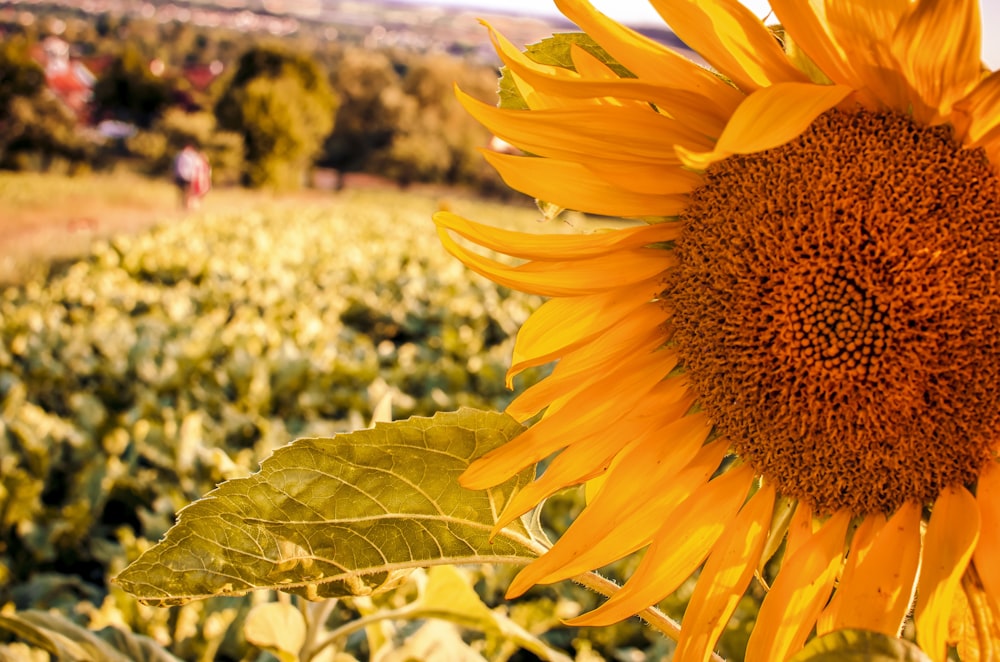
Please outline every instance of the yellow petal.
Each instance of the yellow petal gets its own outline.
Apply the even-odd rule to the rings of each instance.
[[[574,297],[552,299],[544,303],[531,315],[518,332],[513,351],[512,366],[507,375],[507,387],[511,388],[513,377],[526,368],[545,364],[562,356],[576,348],[585,346],[594,338],[619,322],[653,299],[662,289],[661,278],[656,278],[631,285],[627,288]]]
[[[658,304],[652,303],[640,309],[585,346],[564,356],[550,375],[527,389],[508,406],[507,413],[520,420],[528,419],[559,397],[577,392],[600,379],[631,353],[646,354],[663,345],[668,337],[662,326],[671,316]]]
[[[1000,71],[994,71],[980,82],[967,96],[955,104],[953,111],[961,117],[960,121],[965,127],[965,143],[972,147],[980,146],[982,142],[988,140],[994,135],[1000,135]]]
[[[735,83],[739,88],[748,93],[782,82],[804,82],[808,79],[789,62],[774,37],[761,21],[737,0],[651,0],[651,4],[684,42]]]
[[[979,0],[919,0],[899,24],[892,39],[892,51],[900,65],[902,72],[925,105],[936,110],[939,118],[950,113],[953,103],[967,94],[980,79],[981,66],[981,33],[979,9]]]
[[[786,545],[784,555],[785,559],[791,558],[814,536],[815,526],[812,508],[806,503],[799,501],[793,514],[788,530]]]
[[[870,550],[876,535],[886,523],[886,518],[881,514],[873,514],[863,518],[851,537],[848,554],[841,572],[840,586],[818,617],[816,627],[817,635],[823,635],[835,629],[835,621],[844,603],[844,593],[841,589],[844,585],[844,580],[852,574]],[[849,610],[854,605],[848,605]]]
[[[727,625],[751,579],[756,565],[762,553],[775,500],[775,489],[769,485],[763,485],[744,506],[736,518],[731,521],[706,562],[684,614],[680,637],[674,655],[675,660],[692,660],[704,662],[710,658],[715,643]]]
[[[925,549],[918,585],[915,618],[918,643],[931,659],[940,662],[947,658],[948,629],[949,619],[956,592],[977,543],[980,526],[979,509],[973,496],[963,486],[945,489],[935,502],[927,527],[924,541]]]
[[[473,462],[460,477],[461,485],[473,489],[483,489],[501,482],[524,468],[536,463],[558,450],[589,434],[594,429],[613,424],[625,414],[619,404],[621,398],[637,399],[649,391],[676,366],[677,358],[673,352],[661,350],[648,354],[634,354],[587,388],[573,395],[572,404],[543,419],[510,441]]]
[[[623,250],[592,258],[563,262],[533,261],[514,267],[475,254],[458,245],[451,237],[445,227],[438,227],[439,238],[446,250],[461,261],[471,270],[499,284],[521,291],[545,296],[562,297],[590,294],[616,289],[646,280],[670,267],[672,260],[667,251],[656,249],[644,249]]]
[[[909,610],[920,559],[921,543],[920,537],[921,509],[919,504],[908,502],[900,507],[897,511],[879,530],[875,531],[867,554],[858,562],[846,565],[836,594],[841,606],[833,618],[832,629],[860,628],[881,632],[891,637],[896,637]],[[850,553],[854,552],[853,540]]]
[[[498,34],[492,33],[494,44],[511,73],[547,98],[570,100],[577,106],[593,103],[607,103],[614,100],[636,103],[650,103],[695,133],[686,135],[686,140],[697,140],[697,136],[717,136],[721,131],[729,115],[742,97],[736,90],[731,90],[736,96],[723,107],[716,107],[712,100],[677,83],[668,84],[664,82],[633,78],[603,77],[596,79],[567,74],[567,70],[534,63]],[[587,67],[586,73],[593,75],[595,67]],[[597,60],[588,54],[591,63]],[[553,68],[563,73],[553,74]],[[550,102],[546,107],[557,107]],[[529,101],[530,108],[537,107]]]
[[[692,493],[662,525],[656,533],[652,544],[634,573],[622,588],[597,609],[566,622],[572,626],[604,626],[618,622],[658,602],[676,590],[702,563],[716,544],[744,501],[755,473],[749,465],[743,465],[724,473]]]
[[[653,163],[677,163],[671,151],[675,144],[703,143],[687,127],[647,106],[585,106],[569,109],[518,110],[498,108],[478,100],[456,89],[458,99],[470,114],[499,137],[529,153],[550,158],[582,162],[614,155],[615,160],[631,160]]]
[[[711,102],[705,110],[711,114],[717,107],[723,118],[729,115],[742,98],[741,93],[704,68],[649,38],[615,22],[599,12],[587,0],[555,0],[556,5],[565,16],[598,42],[615,60],[623,65],[640,80],[662,84],[671,89],[686,90],[703,96]]]
[[[557,109],[572,109],[586,106],[599,105],[600,101],[594,98],[580,99],[571,98],[539,88],[513,70],[509,70],[508,72],[517,91],[529,109],[535,111]]]
[[[797,47],[802,49],[819,68],[827,76],[835,83],[857,88],[857,83],[842,49],[833,39],[813,7],[813,3],[807,0],[770,0],[771,6],[788,35],[792,37]]]
[[[636,248],[678,239],[683,227],[678,223],[663,223],[652,225],[641,225],[610,231],[603,231],[587,234],[539,234],[510,231],[474,222],[448,212],[437,212],[433,218],[435,223],[483,247],[515,257],[530,260],[567,260],[594,257],[623,249]]]
[[[695,420],[698,426],[675,436],[687,423],[688,417],[670,426],[669,444],[659,443],[656,448],[636,447],[612,469],[602,487],[549,552],[525,567],[515,578],[507,592],[507,598],[517,597],[536,583],[553,583],[596,568],[623,557],[649,544],[656,526],[716,471],[727,450],[727,443],[716,441],[703,447],[687,465],[678,466],[671,456],[687,452],[693,443],[696,449],[711,429],[704,419]],[[636,470],[642,473],[644,481],[635,480]]]
[[[891,50],[892,35],[910,7],[909,0],[881,0],[875,3],[865,0],[826,0],[825,6],[828,27],[848,59],[858,81],[885,105],[899,112],[908,114],[912,111],[919,111],[924,114],[926,109],[914,94]]]
[[[980,536],[973,557],[978,574],[986,593],[992,601],[996,609],[1000,609],[1000,464],[990,460],[981,472],[977,484],[976,504],[981,518]]]
[[[621,190],[649,195],[668,195],[687,194],[704,184],[703,174],[674,165],[650,164],[619,161],[595,160],[582,165],[604,182],[609,183]]]
[[[664,195],[641,193],[621,188],[599,177],[594,171],[579,163],[557,159],[507,155],[491,152],[484,152],[485,158],[498,172],[510,187],[533,197],[570,209],[601,215],[627,217],[658,216],[675,216],[687,207],[687,196],[678,194]]]
[[[746,658],[747,662],[774,662],[786,659],[803,645],[829,595],[842,564],[844,540],[851,517],[847,511],[841,511],[832,516],[820,529],[791,556],[787,556],[770,591],[764,599],[747,647]]]
[[[637,444],[662,443],[664,428],[681,418],[693,403],[694,399],[681,379],[670,379],[659,385],[646,396],[646,400],[656,399],[661,410],[652,416],[638,416],[631,413],[616,424],[593,434],[574,443],[557,455],[548,465],[541,476],[515,494],[498,519],[497,527],[501,528],[559,490],[587,481],[606,472],[616,454],[628,445]],[[686,463],[691,457],[682,457],[673,461]]]
[[[849,87],[837,85],[822,86],[809,83],[781,83],[752,93],[738,108],[724,130],[712,152],[696,153],[679,146],[675,148],[682,160],[690,167],[703,170],[713,163],[735,154],[749,154],[777,147],[798,136],[820,115],[843,101],[853,91]]]

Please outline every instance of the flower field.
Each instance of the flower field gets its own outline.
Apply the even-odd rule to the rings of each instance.
[[[85,633],[39,610],[57,609],[69,621],[98,632],[120,650],[143,645],[148,659],[225,660],[274,659],[246,641],[244,620],[252,604],[272,603],[276,596],[263,591],[244,598],[215,598],[169,609],[142,606],[108,581],[172,526],[177,512],[225,480],[248,475],[273,451],[299,437],[326,436],[366,427],[373,416],[425,416],[466,406],[499,410],[515,395],[503,387],[514,333],[541,300],[500,287],[469,272],[441,248],[429,217],[442,203],[432,196],[384,191],[351,191],[311,202],[262,204],[252,211],[200,214],[144,232],[98,243],[88,257],[59,268],[45,280],[7,288],[0,296],[3,341],[0,347],[0,506],[3,627],[13,633],[0,652],[23,660],[29,645],[52,651],[88,644]],[[558,590],[540,589],[503,610],[558,651],[612,651],[652,645],[635,622],[600,632],[558,627],[558,614],[592,605],[597,598],[568,584]],[[462,200],[449,204],[456,213],[550,233],[580,230],[559,221],[542,226],[536,211]],[[475,573],[480,596],[497,605],[512,573],[502,567]],[[329,606],[329,623],[349,622],[366,608],[344,600]],[[508,643],[495,649],[488,659],[537,659]],[[575,497],[552,498],[553,522],[577,508]],[[353,638],[342,650],[365,660],[371,637]],[[539,378],[537,369],[517,380],[519,389]],[[103,660],[110,653],[99,647],[82,658]]]

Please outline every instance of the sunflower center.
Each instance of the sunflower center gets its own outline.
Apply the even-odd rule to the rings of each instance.
[[[662,300],[673,312],[674,340],[703,407],[745,460],[784,494],[799,498],[826,514],[845,508],[855,513],[890,512],[907,499],[930,501],[946,486],[971,483],[995,446],[1000,427],[1000,182],[982,151],[960,149],[947,127],[923,127],[895,113],[829,111],[794,141],[769,151],[730,158],[711,167],[684,215],[685,229],[674,250],[679,264],[668,277]]]

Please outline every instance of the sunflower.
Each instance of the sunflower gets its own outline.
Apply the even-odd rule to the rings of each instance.
[[[748,644],[747,660],[771,662],[794,654],[812,633],[859,627],[896,637],[912,608],[918,644],[935,660],[945,659],[956,628],[964,624],[978,650],[1000,653],[1000,174],[1000,75],[981,64],[981,22],[977,0],[772,0],[782,40],[735,0],[651,0],[670,28],[711,66],[710,70],[607,18],[583,0],[555,2],[603,51],[582,42],[571,47],[572,68],[540,64],[491,29],[489,34],[528,109],[494,108],[458,92],[465,107],[495,134],[526,153],[485,155],[511,187],[564,208],[636,220],[632,225],[585,235],[532,235],[492,228],[445,212],[434,216],[442,242],[466,266],[507,287],[550,297],[519,329],[508,381],[527,367],[558,361],[552,373],[514,400],[507,412],[524,422],[543,413],[525,433],[472,464],[461,480],[468,488],[486,488],[551,455],[547,468],[506,506],[499,528],[566,486],[588,484],[588,505],[551,550],[521,570],[508,595],[587,572],[645,548],[637,570],[617,594],[572,624],[609,625],[660,601],[702,568],[680,629],[676,660],[706,659],[753,578],[779,548],[784,550]],[[518,267],[498,262],[466,247],[470,243],[521,259]]]

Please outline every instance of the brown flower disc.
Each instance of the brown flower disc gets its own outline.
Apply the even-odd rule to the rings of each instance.
[[[890,512],[907,499],[931,502],[946,485],[971,484],[1000,438],[1000,181],[981,150],[960,149],[947,126],[924,127],[899,114],[859,110],[853,113],[831,111],[818,118],[808,130],[785,146],[747,156],[734,156],[711,167],[684,216],[685,229],[674,250],[678,265],[669,275],[662,298],[673,314],[673,340],[703,407],[745,460],[784,494],[799,498],[826,514],[845,508],[855,513]]]

